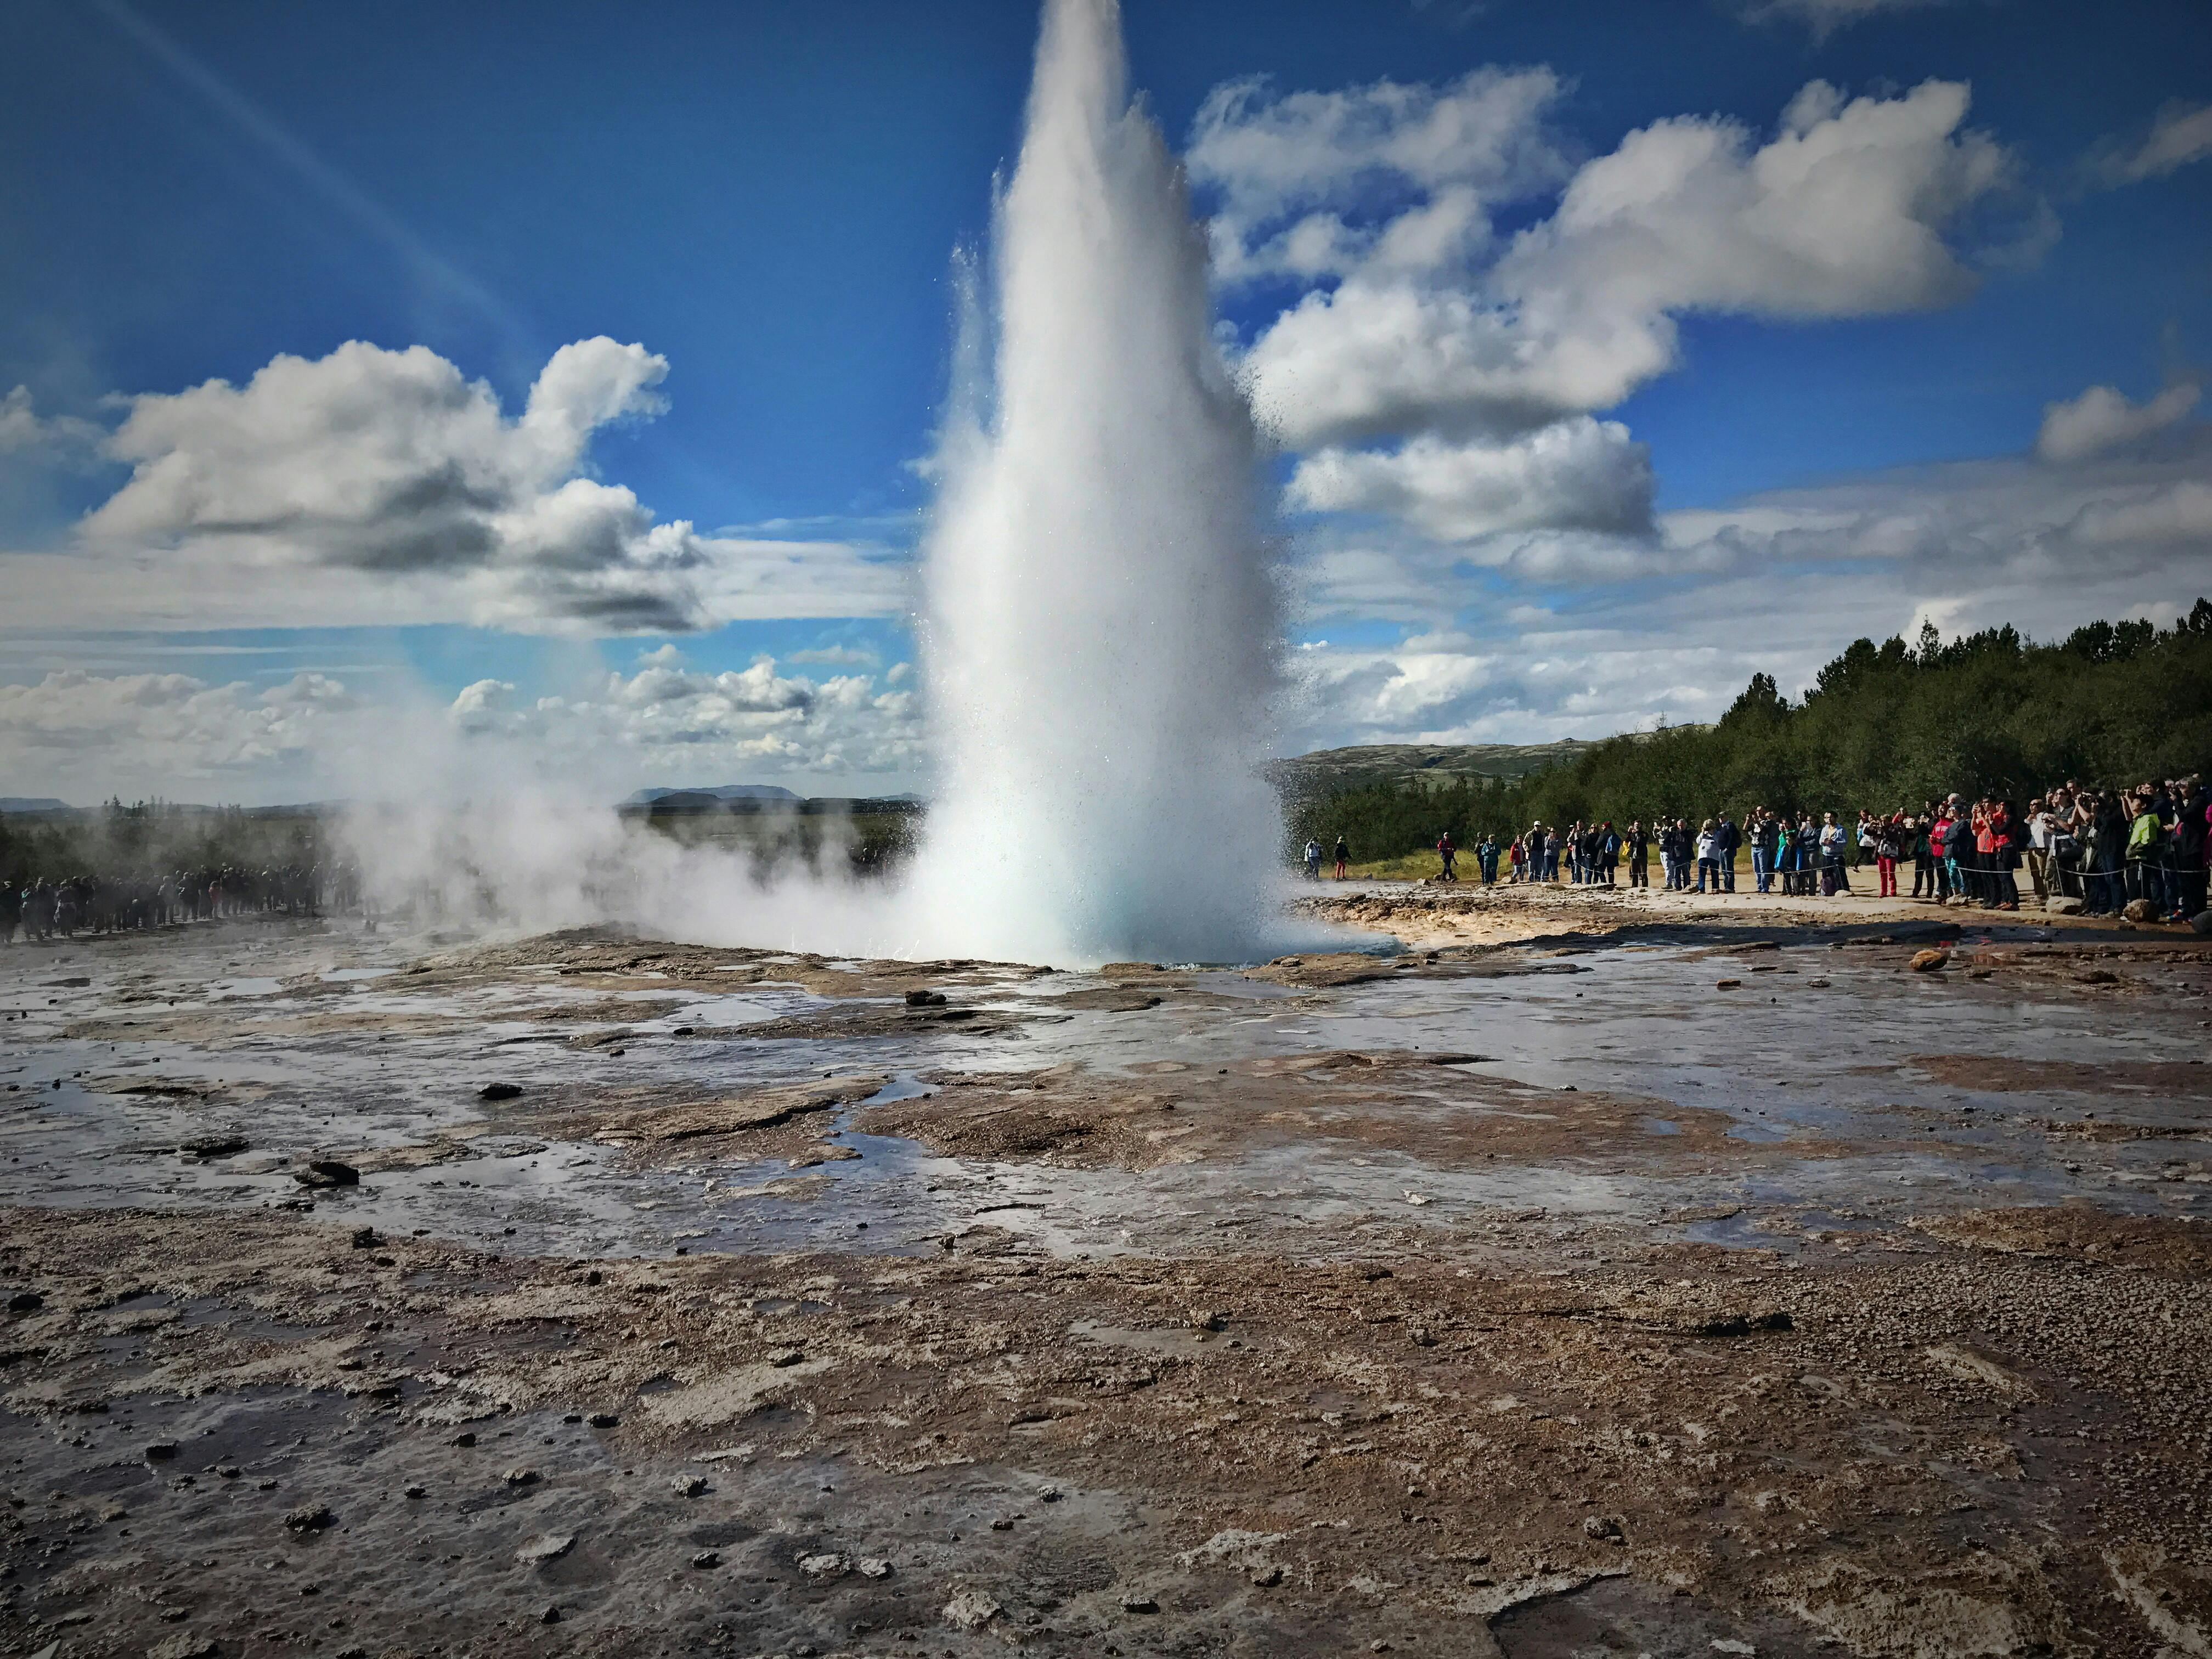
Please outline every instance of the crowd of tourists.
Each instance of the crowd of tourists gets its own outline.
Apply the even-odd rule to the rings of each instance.
[[[2021,906],[2023,874],[2034,900],[2073,899],[2085,914],[2116,914],[2139,902],[2153,915],[2185,921],[2207,910],[2207,838],[2212,838],[2212,791],[2196,777],[2105,791],[2070,782],[2021,805],[1996,796],[1970,801],[1959,794],[1883,814],[1864,808],[1853,814],[1750,809],[1739,822],[1726,811],[1695,823],[1685,817],[1532,825],[1504,841],[1484,833],[1471,848],[1480,882],[1650,887],[1656,862],[1659,884],[1668,890],[1734,894],[1744,861],[1748,890],[1807,898],[1859,891],[1871,868],[1871,896],[2011,910]],[[1443,880],[1457,881],[1460,850],[1448,832],[1436,843]],[[1322,849],[1309,842],[1306,872],[1318,878]],[[1336,844],[1336,875],[1345,877],[1348,849],[1341,836]],[[1909,866],[1911,894],[1899,889]]]
[[[12,943],[19,934],[27,941],[133,932],[225,917],[270,913],[293,915],[319,915],[327,897],[344,910],[359,902],[359,872],[349,863],[331,867],[309,863],[252,870],[228,866],[175,872],[156,878],[105,878],[88,873],[58,881],[0,877],[0,944]]]

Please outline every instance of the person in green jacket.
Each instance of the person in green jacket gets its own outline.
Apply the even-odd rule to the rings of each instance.
[[[2148,899],[2154,908],[2160,905],[2163,891],[2160,849],[2165,833],[2164,825],[2155,809],[2154,794],[2147,788],[2134,797],[2126,848],[2129,897]]]

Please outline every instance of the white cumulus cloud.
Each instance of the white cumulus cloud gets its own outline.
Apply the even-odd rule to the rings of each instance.
[[[2094,164],[2104,183],[2115,186],[2160,177],[2212,155],[2212,105],[2193,105],[2177,101],[2159,110],[2149,131],[2138,144],[2106,144]]]
[[[13,454],[64,459],[85,457],[95,452],[106,435],[105,430],[92,422],[69,416],[40,416],[37,412],[28,386],[18,385],[0,398],[0,457]]]
[[[847,544],[702,534],[686,520],[659,521],[630,489],[591,475],[589,445],[611,423],[659,413],[665,358],[601,336],[561,347],[541,370],[518,416],[507,416],[492,388],[422,346],[392,351],[356,340],[317,360],[279,355],[240,386],[217,379],[179,392],[139,394],[103,447],[132,471],[127,481],[83,520],[73,547],[15,561],[18,615],[52,625],[99,618],[281,625],[345,615],[363,621],[462,621],[512,629],[598,633],[688,631],[734,618],[884,614],[902,603],[903,574]],[[0,442],[33,420],[25,393],[0,404]]]
[[[1550,69],[1504,70],[1482,67],[1443,87],[1382,81],[1337,92],[1299,91],[1277,96],[1256,77],[1227,83],[1212,91],[1196,117],[1187,159],[1194,180],[1218,195],[1219,207],[1210,222],[1218,276],[1231,281],[1285,274],[1305,278],[1341,274],[1364,264],[1432,269],[1480,251],[1489,240],[1488,208],[1555,185],[1570,171],[1565,153],[1543,119],[1563,88]],[[1419,203],[1387,223],[1352,227],[1344,217],[1377,190],[1414,194]]]
[[[2116,388],[2104,386],[2090,387],[2074,399],[2051,403],[2045,407],[2035,445],[2036,456],[2047,462],[2068,465],[2125,448],[2181,422],[2198,404],[2202,392],[2196,384],[2184,382],[2172,385],[2142,404],[2134,404]]]
[[[276,687],[257,691],[245,683],[213,684],[179,673],[100,676],[70,669],[49,674],[33,684],[0,685],[0,763],[11,775],[84,780],[100,790],[125,787],[133,773],[150,763],[161,776],[218,779],[251,776],[291,763],[313,748],[332,718],[351,711],[355,699],[342,684],[326,676],[304,672]]]
[[[1580,416],[1543,428],[1509,443],[1455,442],[1423,434],[1389,453],[1326,448],[1299,461],[1286,492],[1291,505],[1314,511],[1350,511],[1395,514],[1438,541],[1454,542],[1547,527],[1636,535],[1650,530],[1653,482],[1647,450],[1620,423]]]
[[[1783,319],[1870,315],[1944,305],[1970,291],[1977,278],[1949,234],[1971,209],[2008,183],[2011,158],[1994,140],[1964,127],[1969,95],[1963,84],[1932,81],[1898,96],[1850,99],[1820,81],[1799,92],[1765,143],[1741,123],[1718,117],[1676,117],[1637,131],[1572,175],[1553,216],[1524,231],[1471,276],[1451,265],[1357,264],[1334,289],[1315,288],[1261,333],[1245,358],[1258,408],[1289,447],[1302,449],[1428,431],[1449,437],[1502,436],[1613,405],[1676,362],[1675,317],[1710,310]]]

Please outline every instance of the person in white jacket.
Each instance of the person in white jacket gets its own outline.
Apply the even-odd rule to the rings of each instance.
[[[1710,875],[1712,890],[1717,893],[1722,889],[1718,850],[1718,838],[1714,820],[1705,821],[1695,839],[1694,846],[1698,874],[1697,891],[1702,894],[1707,890],[1707,881]]]

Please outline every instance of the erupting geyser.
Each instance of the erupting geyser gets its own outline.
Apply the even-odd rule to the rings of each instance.
[[[992,260],[968,320],[940,455],[941,491],[926,551],[928,672],[937,728],[939,781],[914,893],[919,924],[938,950],[1032,960],[1231,959],[1260,951],[1279,901],[1278,804],[1256,769],[1282,636],[1252,417],[1212,340],[1204,239],[1190,217],[1182,173],[1158,127],[1130,102],[1116,0],[1047,0],[1020,161],[997,207]]]

